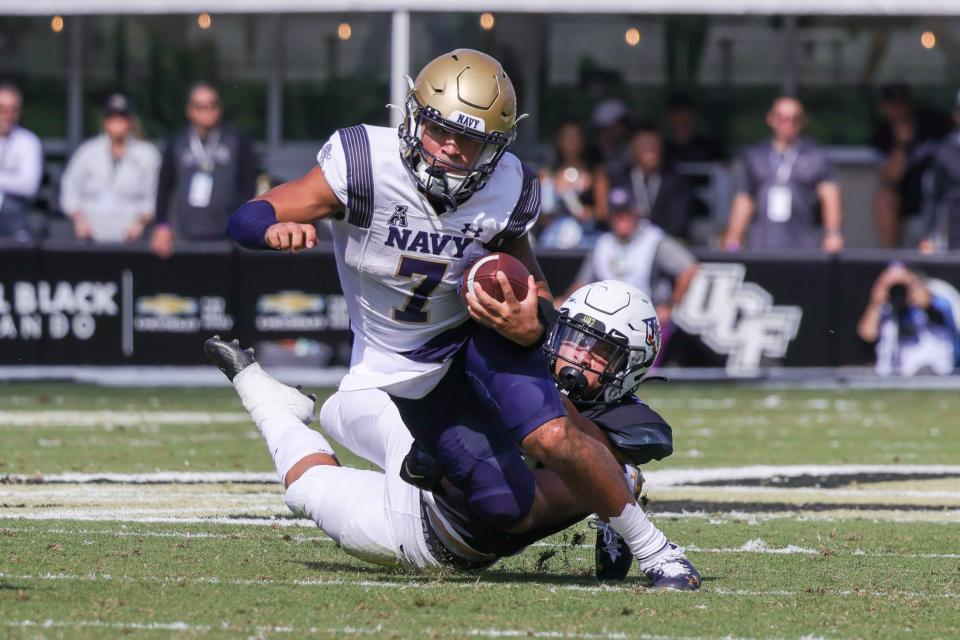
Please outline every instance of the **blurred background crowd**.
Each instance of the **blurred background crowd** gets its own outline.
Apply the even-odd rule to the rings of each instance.
[[[409,18],[409,69],[415,69],[441,51],[460,46],[480,48],[500,58],[517,84],[521,108],[535,116],[522,124],[514,152],[539,170],[543,211],[534,235],[541,250],[577,250],[585,254],[577,282],[616,276],[654,292],[665,324],[697,271],[696,251],[837,253],[847,248],[910,249],[932,256],[960,250],[960,23],[958,19],[789,16],[662,16],[414,13]],[[352,14],[0,16],[0,236],[18,241],[79,242],[107,247],[133,243],[166,258],[185,243],[222,240],[226,218],[235,207],[267,187],[308,171],[321,142],[340,125],[391,123],[383,103],[391,91],[391,15],[370,12]],[[919,293],[924,275],[902,266],[881,276],[869,310],[857,331],[864,340],[880,341],[879,321],[914,307],[957,334],[949,305],[936,307],[937,295]]]

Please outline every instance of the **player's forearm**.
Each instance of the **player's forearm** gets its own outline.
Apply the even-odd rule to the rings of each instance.
[[[345,208],[329,186],[323,172],[316,167],[302,177],[276,186],[255,199],[269,202],[274,209],[278,222],[309,223],[336,215]]]

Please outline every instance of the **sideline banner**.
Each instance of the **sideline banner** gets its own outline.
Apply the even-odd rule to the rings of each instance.
[[[344,366],[350,358],[349,316],[329,246],[295,255],[240,250],[227,243],[208,243],[181,247],[173,257],[163,261],[141,248],[97,248],[69,243],[34,245],[0,243],[0,364],[143,364],[170,365],[203,363],[202,342],[215,332],[257,347],[259,356],[275,365]],[[960,258],[923,258],[912,252],[849,251],[837,258],[815,254],[743,254],[699,253],[701,268],[684,302],[672,315],[677,335],[670,341],[668,355],[686,366],[726,366],[731,375],[755,375],[769,366],[823,366],[871,364],[874,351],[857,338],[855,329],[877,275],[895,258],[918,267],[950,288],[960,283]],[[561,295],[573,280],[584,254],[577,252],[544,252],[539,259],[555,294]]]

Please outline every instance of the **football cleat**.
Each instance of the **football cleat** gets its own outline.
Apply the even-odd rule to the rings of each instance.
[[[238,340],[234,339],[228,343],[222,340],[217,334],[204,343],[204,352],[208,360],[225,374],[230,381],[241,371],[256,361],[253,348],[241,349]]]
[[[621,581],[625,579],[629,572],[634,559],[629,547],[622,537],[608,524],[600,520],[596,520],[590,523],[591,528],[595,527],[597,531],[595,547],[595,569],[597,579],[601,581]]]
[[[645,574],[651,580],[653,588],[682,591],[694,591],[700,588],[702,580],[700,575],[690,561],[686,558],[684,548],[669,542],[666,549],[655,556],[652,564],[643,569]]]
[[[226,342],[215,335],[204,343],[204,351],[209,361],[224,373],[232,383],[240,372],[254,365],[256,370],[251,370],[253,383],[245,382],[245,391],[241,391],[241,399],[246,409],[251,412],[260,407],[271,405],[281,406],[292,412],[305,424],[313,423],[316,397],[314,394],[304,394],[300,385],[295,388],[285,385],[274,379],[261,370],[257,362],[252,348],[242,349],[237,340]]]

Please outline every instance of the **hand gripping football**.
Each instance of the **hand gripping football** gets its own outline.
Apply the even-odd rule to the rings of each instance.
[[[527,296],[528,290],[527,280],[530,274],[526,267],[518,260],[509,254],[497,252],[483,257],[471,264],[464,272],[460,295],[466,305],[466,292],[475,292],[476,287],[480,287],[488,294],[498,301],[504,302],[504,295],[496,275],[499,270],[504,273],[517,299],[522,300]]]

